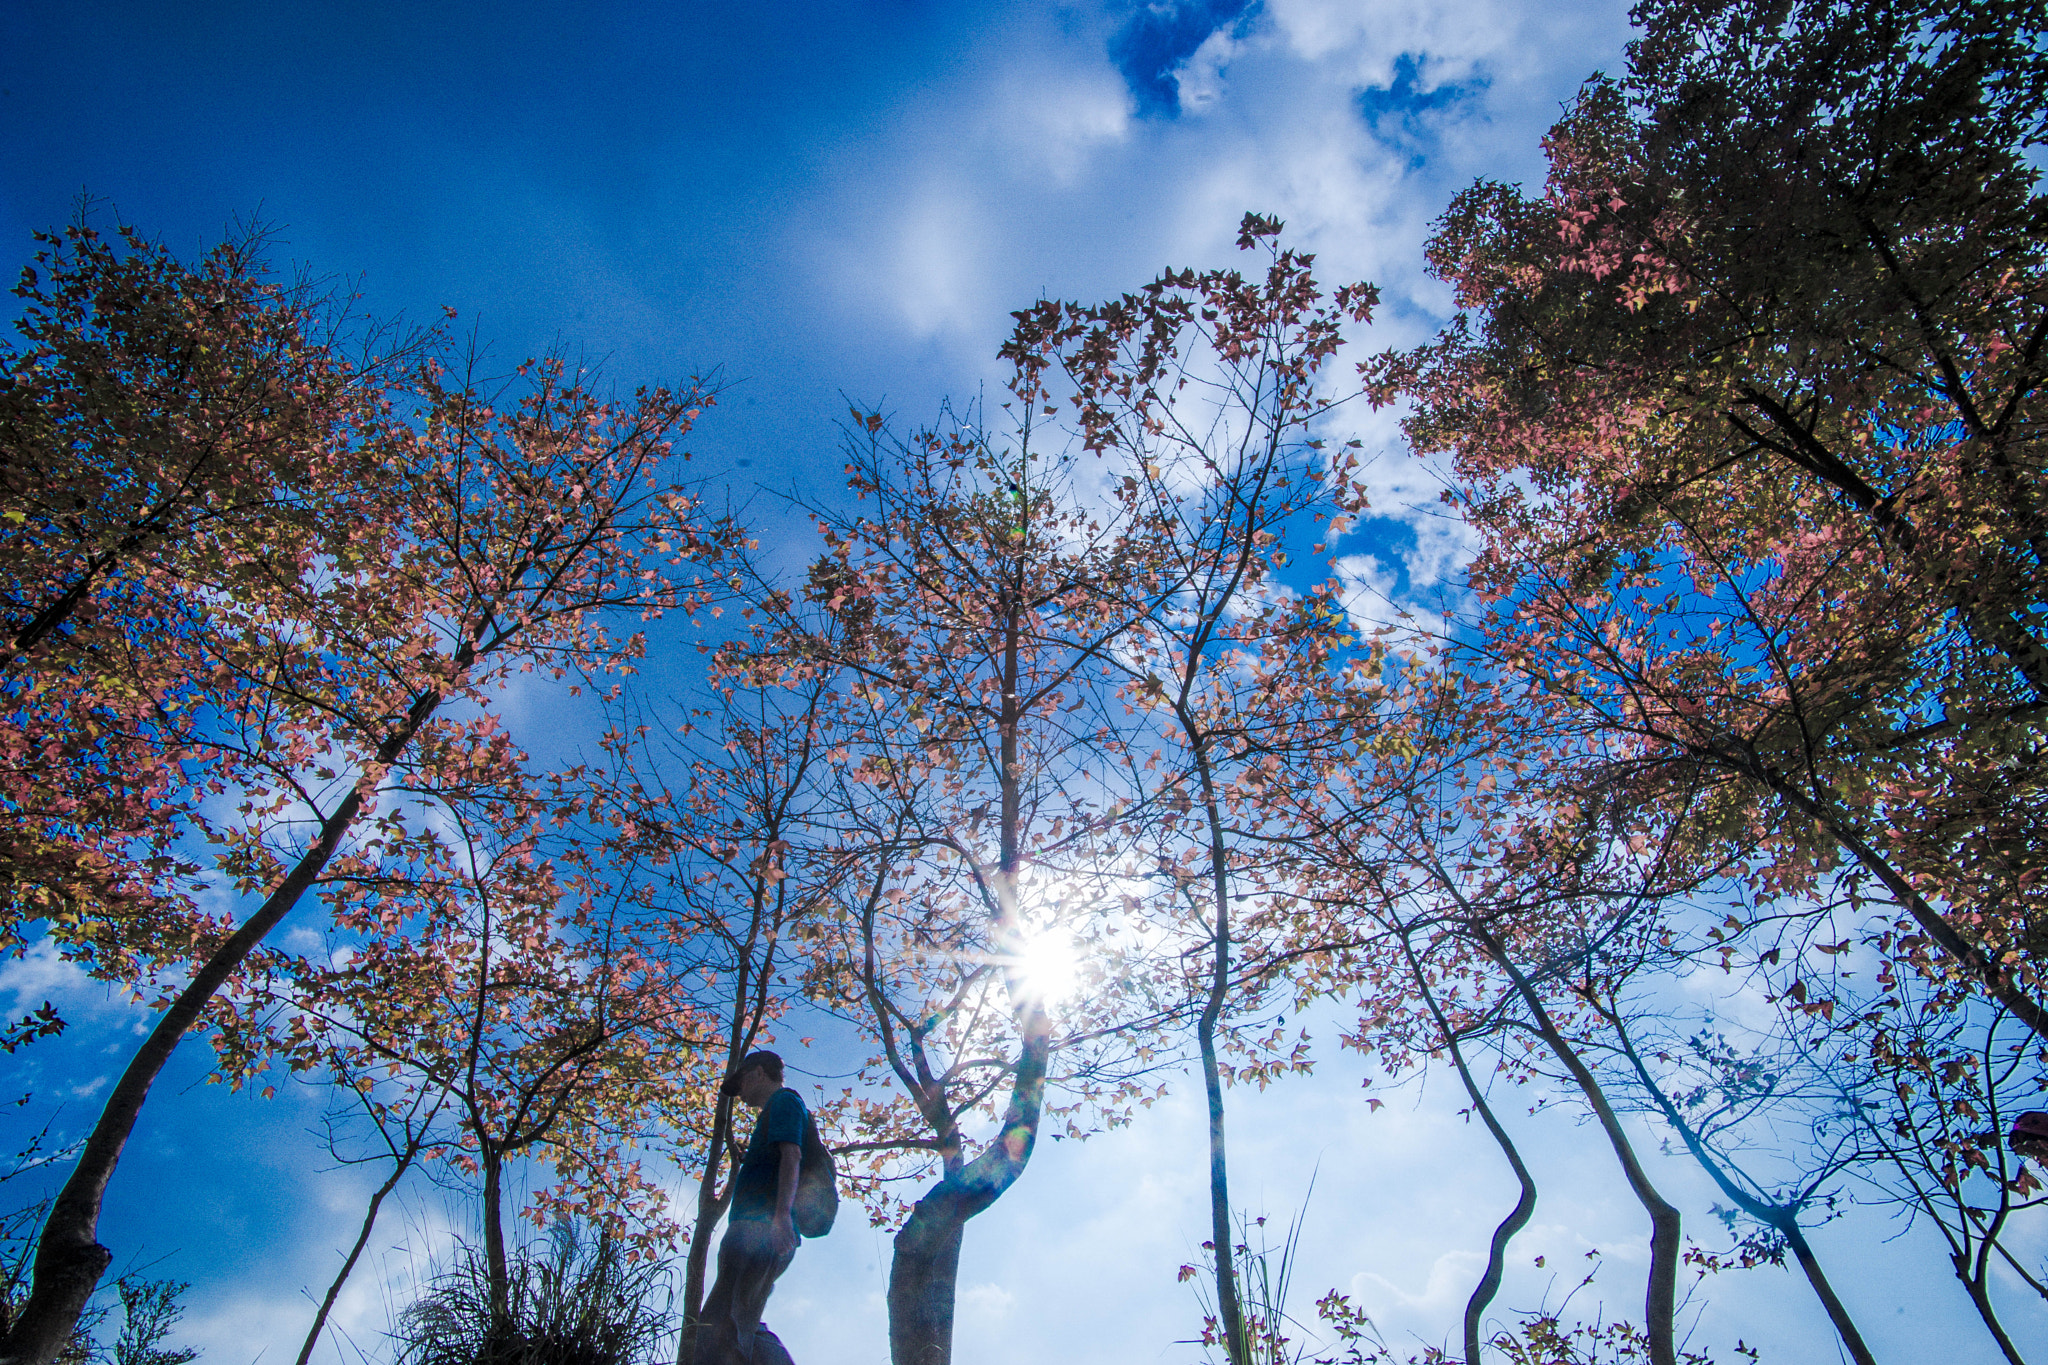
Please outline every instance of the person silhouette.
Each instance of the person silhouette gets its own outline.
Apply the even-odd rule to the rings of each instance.
[[[721,1089],[760,1113],[735,1178],[726,1232],[718,1247],[715,1280],[702,1308],[699,1365],[794,1365],[786,1346],[760,1319],[777,1278],[788,1268],[801,1241],[793,1217],[808,1113],[798,1092],[784,1086],[784,1064],[778,1053],[762,1050],[749,1053]]]

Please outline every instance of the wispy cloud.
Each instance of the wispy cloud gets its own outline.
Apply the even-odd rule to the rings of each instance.
[[[1193,94],[1195,104],[1205,101],[1235,38],[1247,29],[1260,10],[1259,0],[1152,0],[1138,4],[1109,43],[1109,55],[1131,90],[1141,113],[1149,117],[1171,117],[1180,113]]]

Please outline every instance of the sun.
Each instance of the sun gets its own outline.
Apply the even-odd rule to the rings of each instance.
[[[1034,997],[1048,1004],[1058,1003],[1072,993],[1078,984],[1079,960],[1071,937],[1062,930],[1048,929],[1026,937],[1019,946],[1012,961],[1027,991]]]

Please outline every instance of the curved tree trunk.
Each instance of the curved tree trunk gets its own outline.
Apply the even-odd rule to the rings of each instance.
[[[1511,1211],[1497,1226],[1490,1239],[1487,1265],[1465,1308],[1462,1326],[1467,1365],[1482,1365],[1481,1331],[1485,1312],[1497,1293],[1504,1278],[1505,1255],[1508,1244],[1532,1219],[1537,1200],[1537,1190],[1533,1179],[1516,1148],[1476,1090],[1469,1090],[1484,1121],[1511,1165],[1519,1184],[1518,1199]],[[1464,1074],[1464,1063],[1459,1059],[1459,1070]]]
[[[1024,1039],[1002,1125],[994,1140],[971,1162],[944,1177],[917,1205],[895,1240],[888,1295],[892,1365],[950,1365],[958,1262],[966,1222],[989,1207],[1020,1177],[1032,1153],[1042,1112],[1050,1046],[1050,1021],[1041,1003],[1029,1007],[1023,1027]]]
[[[1676,1276],[1681,1250],[1681,1220],[1679,1210],[1663,1198],[1648,1177],[1632,1145],[1592,1071],[1557,1028],[1539,994],[1490,932],[1475,922],[1467,926],[1480,944],[1508,973],[1545,1042],[1573,1076],[1621,1164],[1627,1182],[1651,1220],[1651,1262],[1646,1290],[1645,1313],[1652,1365],[1677,1365],[1675,1338]]]
[[[216,950],[165,1012],[123,1072],[46,1219],[39,1238],[29,1299],[0,1342],[0,1365],[51,1365],[65,1346],[113,1254],[96,1241],[97,1223],[107,1187],[151,1088],[185,1034],[199,1021],[215,994],[320,876],[364,807],[364,794],[359,784],[322,824],[319,837],[259,910]],[[418,697],[399,726],[380,745],[373,764],[379,772],[391,766],[438,707],[442,693],[429,690]],[[459,671],[475,660],[474,646],[465,642],[454,660]]]
[[[1496,1228],[1490,1240],[1487,1265],[1466,1306],[1462,1325],[1466,1365],[1482,1365],[1481,1331],[1484,1314],[1503,1282],[1506,1246],[1531,1220],[1537,1200],[1537,1187],[1518,1150],[1500,1122],[1470,1072],[1455,1034],[1437,1003],[1405,934],[1402,940],[1414,980],[1449,1051],[1458,1074],[1472,1104],[1509,1163],[1520,1187],[1516,1204]]]
[[[966,1221],[979,1211],[962,1191],[945,1183],[918,1201],[909,1219],[895,1237],[887,1301],[892,1365],[950,1365],[959,1261]]]
[[[1955,1270],[1982,1321],[2010,1365],[2027,1365],[2002,1325],[1989,1298],[1988,1287],[1982,1274],[1971,1274],[1968,1254],[1957,1254],[1953,1259]]]
[[[1785,1239],[1856,1365],[1876,1365],[1856,1325],[1830,1283],[1798,1224],[1798,1216],[1806,1196],[1788,1202],[1768,1203],[1742,1188],[1707,1148],[1703,1140],[1656,1081],[1630,1039],[1617,1007],[1602,1011],[1648,1094],[1698,1163],[1722,1192],[1745,1213],[1778,1231]]]

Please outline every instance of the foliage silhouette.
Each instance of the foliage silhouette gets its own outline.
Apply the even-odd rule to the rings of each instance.
[[[512,1259],[507,1300],[503,1312],[493,1312],[492,1271],[481,1248],[462,1245],[454,1266],[431,1281],[422,1296],[405,1310],[393,1334],[398,1365],[648,1365],[659,1358],[672,1327],[669,1313],[652,1302],[667,1287],[667,1274],[657,1263],[629,1260],[624,1244],[606,1233],[565,1221],[557,1224],[544,1242],[528,1246]]]

